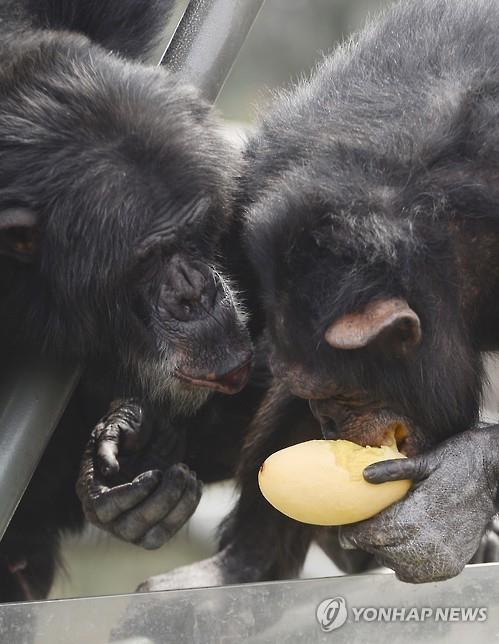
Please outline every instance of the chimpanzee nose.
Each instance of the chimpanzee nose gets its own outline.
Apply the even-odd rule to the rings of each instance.
[[[319,409],[319,405],[318,401],[310,400],[309,405],[312,413],[320,425],[322,434],[324,439],[329,440],[334,440],[338,439],[340,434],[339,429],[335,421],[331,418],[321,413]]]
[[[176,254],[170,261],[167,269],[165,282],[162,288],[161,299],[163,307],[176,319],[182,321],[187,321],[201,317],[212,309],[217,290],[214,278],[207,266]]]
[[[206,276],[201,272],[200,267],[176,254],[171,260],[169,266],[169,280],[172,290],[181,298],[188,300],[196,301],[200,299],[206,286]]]
[[[334,420],[330,418],[324,418],[320,423],[322,434],[324,439],[329,440],[335,440],[339,438],[339,431],[337,426]]]

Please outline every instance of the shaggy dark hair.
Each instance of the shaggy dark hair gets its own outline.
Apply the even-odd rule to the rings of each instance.
[[[231,198],[238,157],[221,132],[219,121],[195,90],[164,69],[147,67],[126,58],[144,58],[164,26],[172,0],[41,1],[5,0],[0,5],[0,353],[4,376],[23,354],[77,361],[85,366],[83,377],[0,547],[0,600],[44,597],[51,586],[61,530],[82,526],[82,511],[74,489],[84,448],[92,429],[115,396],[131,394],[162,410],[158,415],[164,426],[174,414],[178,424],[165,428],[165,435],[177,432],[185,445],[186,421],[199,411],[213,389],[233,394],[244,386],[249,370],[251,345],[243,311],[224,273],[222,242],[231,232]],[[216,430],[203,427],[192,439],[178,458],[210,477],[219,464],[209,450],[217,441]],[[177,484],[187,487],[186,476],[195,477],[186,467]],[[199,498],[197,485],[191,485],[193,509]],[[221,467],[225,477],[232,464],[224,461]],[[200,436],[211,433],[204,449]],[[239,437],[225,441],[232,450]],[[207,419],[209,411],[201,408],[200,415]]]
[[[499,4],[493,0],[406,0],[391,8],[321,62],[310,78],[279,94],[248,143],[240,184],[239,209],[245,231],[247,251],[259,278],[268,331],[274,381],[246,439],[237,476],[242,496],[223,527],[220,552],[213,558],[148,582],[149,589],[287,578],[299,573],[311,540],[317,538],[338,565],[349,572],[366,568],[370,554],[339,548],[338,531],[298,523],[277,512],[263,499],[257,484],[259,467],[270,454],[289,445],[322,436],[344,438],[363,444],[379,444],[389,427],[410,428],[402,443],[409,455],[422,454],[445,438],[475,427],[483,378],[480,352],[499,347],[498,185],[499,115]],[[414,496],[387,512],[370,521],[356,525],[358,540],[406,579],[418,581],[449,577],[460,571],[483,535],[495,488],[487,478],[498,456],[477,467],[476,479],[470,477],[475,461],[455,457],[470,436],[465,433],[443,471],[426,493],[423,481],[418,507],[411,506]],[[387,325],[363,344],[341,348],[329,331],[375,325],[369,312],[386,302],[403,307],[400,327]],[[463,529],[448,548],[431,526],[417,523],[421,516],[437,517],[443,529],[452,533],[461,492],[470,504],[462,513]],[[441,505],[447,489],[454,495],[448,511]],[[404,337],[414,341],[408,350]],[[484,457],[478,438],[477,453]]]
[[[491,348],[490,316],[498,314],[489,297],[497,287],[498,271],[492,248],[497,241],[497,148],[499,137],[497,91],[499,76],[493,63],[499,55],[499,10],[493,0],[402,2],[322,62],[311,77],[277,99],[248,148],[243,184],[248,250],[261,280],[264,302],[276,352],[284,362],[301,362],[313,370],[331,374],[347,388],[362,385],[379,397],[398,403],[435,437],[469,428],[477,414],[482,376],[478,350]],[[388,365],[382,360],[370,361],[364,352],[337,351],[326,344],[323,333],[329,324],[349,311],[362,309],[369,301],[386,296],[405,298],[421,319],[424,342],[412,360]]]

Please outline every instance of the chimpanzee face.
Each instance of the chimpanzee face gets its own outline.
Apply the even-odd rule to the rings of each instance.
[[[217,267],[213,258],[214,250],[208,245],[198,226],[191,225],[191,231],[184,231],[182,242],[166,243],[156,234],[146,243],[147,249],[139,258],[132,272],[133,299],[132,304],[133,314],[149,349],[149,357],[140,359],[141,375],[153,388],[166,380],[177,389],[177,396],[185,385],[210,389],[224,393],[237,393],[245,384],[249,373],[251,358],[250,340],[245,325],[245,317],[228,281]],[[202,203],[195,206],[200,217],[207,204]]]
[[[5,228],[2,237],[4,256],[18,270],[17,276],[31,296],[31,309],[47,315],[47,331],[57,334],[51,339],[58,352],[67,349],[69,354],[78,353],[79,345],[87,346],[88,353],[113,354],[123,366],[136,373],[146,391],[160,396],[173,387],[180,392],[198,387],[236,394],[246,383],[251,361],[251,347],[243,313],[228,282],[216,265],[212,243],[195,243],[200,230],[192,221],[181,242],[175,237],[165,241],[157,231],[144,242],[143,236],[131,246],[140,252],[117,251],[127,256],[127,263],[116,261],[113,268],[106,261],[106,236],[94,240],[95,248],[90,250],[68,238],[59,258],[53,265],[48,258],[54,245],[47,228],[36,234],[36,212],[27,209],[11,208],[3,211],[3,221],[17,224]],[[206,215],[206,204],[191,206],[200,218]],[[94,260],[94,267],[89,266],[86,251]],[[50,311],[45,306],[46,302],[54,302]]]
[[[217,251],[221,236],[229,226],[229,198],[233,153],[217,132],[218,126],[199,97],[160,71],[127,64],[126,69],[109,61],[98,48],[92,54],[101,60],[95,65],[86,42],[79,53],[74,46],[61,60],[61,83],[54,63],[44,78],[42,69],[22,87],[16,87],[5,123],[0,113],[0,144],[10,152],[0,156],[0,285],[6,312],[1,321],[13,343],[24,342],[60,354],[118,363],[127,376],[142,384],[146,393],[160,396],[174,388],[192,397],[193,387],[233,394],[244,386],[250,369],[251,347],[244,316],[220,267]],[[74,55],[72,68],[66,61]]]
[[[400,450],[412,455],[449,434],[466,429],[476,417],[480,364],[467,336],[456,290],[455,265],[441,229],[435,237],[440,238],[439,252],[423,239],[426,223],[408,213],[406,218],[397,218],[377,204],[367,204],[358,198],[342,205],[326,194],[320,199],[290,196],[283,189],[275,200],[270,215],[266,199],[249,213],[249,252],[260,275],[273,351],[271,362],[274,375],[285,382],[295,395],[309,400],[311,409],[327,438],[344,438],[363,444],[379,445],[395,434]]]

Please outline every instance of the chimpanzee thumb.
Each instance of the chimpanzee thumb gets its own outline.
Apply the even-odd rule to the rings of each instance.
[[[363,476],[367,482],[377,484],[390,481],[409,479],[414,482],[418,482],[428,477],[434,469],[433,460],[430,455],[422,455],[411,458],[397,459],[378,462],[370,465],[364,469]]]

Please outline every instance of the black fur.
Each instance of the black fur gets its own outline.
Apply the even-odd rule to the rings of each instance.
[[[166,16],[176,0],[148,0],[146,7],[143,0],[114,0],[103,2],[99,0],[45,0],[41,3],[37,0],[27,0],[28,13],[32,16],[34,24],[45,29],[59,29],[82,33],[112,52],[134,59],[141,59],[156,46],[160,35],[166,26]]]
[[[9,364],[23,354],[41,354],[85,364],[85,373],[0,547],[0,601],[45,596],[51,584],[61,531],[82,526],[82,512],[74,490],[80,462],[90,431],[116,394],[142,396],[148,405],[162,409],[165,424],[168,413],[187,418],[198,413],[210,416],[202,407],[210,390],[193,387],[193,383],[232,393],[245,383],[251,347],[240,306],[221,270],[221,238],[230,228],[232,181],[238,159],[221,134],[218,122],[194,90],[163,70],[142,66],[111,54],[109,48],[125,56],[142,57],[162,26],[171,4],[167,1],[73,2],[4,2],[0,7],[3,37],[0,47],[0,351],[2,374],[8,378]],[[195,434],[185,447],[197,467],[200,460]],[[224,461],[221,476],[231,466]],[[217,477],[215,465],[207,476]]]
[[[311,79],[279,98],[248,148],[245,184],[248,250],[260,277],[270,333],[274,347],[273,370],[299,396],[320,400],[314,404],[318,420],[335,435],[366,443],[380,441],[379,427],[368,419],[383,412],[406,420],[411,432],[404,445],[412,455],[453,434],[469,429],[477,420],[483,378],[480,352],[499,347],[499,265],[496,257],[499,240],[497,173],[498,115],[499,8],[492,0],[440,1],[401,2],[322,62]],[[338,318],[380,298],[404,298],[421,319],[423,341],[413,354],[403,359],[369,347],[352,351],[333,349],[323,338],[327,327]],[[254,476],[266,449],[246,462]],[[228,536],[245,533],[249,513]],[[251,475],[242,464],[243,481]]]
[[[395,6],[322,61],[311,77],[279,96],[249,144],[241,184],[240,207],[245,214],[247,250],[259,277],[272,347],[271,364],[276,380],[245,444],[239,472],[242,495],[223,532],[221,552],[208,564],[178,572],[169,579],[188,588],[191,580],[235,583],[291,576],[299,570],[314,529],[283,517],[265,502],[256,487],[258,469],[270,452],[321,434],[349,439],[364,444],[380,444],[389,426],[403,425],[410,429],[401,446],[413,457],[476,424],[483,380],[481,352],[499,348],[499,187],[499,4],[493,0],[405,0]],[[396,569],[404,580],[426,581],[456,574],[469,559],[492,512],[499,448],[483,448],[479,437],[474,448],[484,459],[478,468],[470,447],[469,461],[460,447],[466,439],[417,462],[426,479],[402,504],[353,530],[349,545],[359,544]],[[398,355],[387,336],[354,351],[335,348],[326,341],[325,330],[348,313],[358,315],[370,302],[405,300],[421,321],[422,342],[406,355]],[[148,583],[145,588],[171,588],[168,575]],[[289,391],[310,401],[317,421],[310,415],[306,401],[289,400]],[[439,468],[443,454],[454,454],[453,467]],[[470,471],[473,475],[473,498],[470,502]],[[483,440],[494,443],[495,430]],[[457,515],[463,530],[454,530]],[[408,549],[389,548],[395,543]]]

